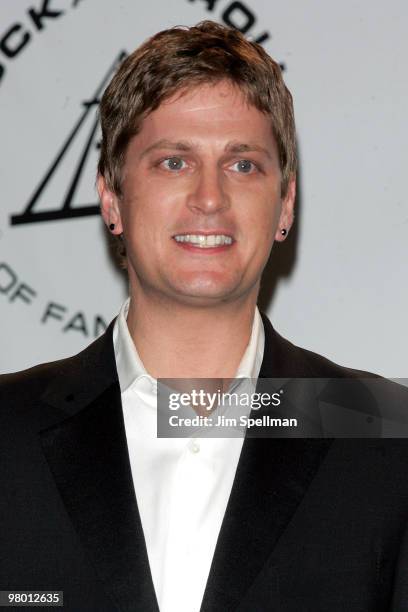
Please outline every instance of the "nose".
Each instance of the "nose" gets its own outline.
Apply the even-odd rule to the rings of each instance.
[[[230,207],[228,194],[226,193],[222,175],[217,168],[211,167],[202,168],[197,175],[188,198],[187,204],[191,211],[202,214],[210,215],[221,211]]]

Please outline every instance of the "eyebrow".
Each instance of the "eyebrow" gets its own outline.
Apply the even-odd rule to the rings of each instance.
[[[176,142],[165,139],[160,139],[148,147],[141,153],[140,158],[144,157],[152,151],[158,149],[170,149],[179,151],[188,152],[196,148],[192,142],[186,141],[178,141]],[[223,152],[230,153],[259,152],[265,154],[269,159],[273,158],[269,150],[255,143],[242,143],[237,141],[233,141],[226,144]]]

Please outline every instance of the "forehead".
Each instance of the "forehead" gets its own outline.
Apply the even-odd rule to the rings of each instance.
[[[271,127],[271,118],[247,102],[245,95],[238,87],[227,81],[222,81],[215,84],[205,84],[183,89],[165,100],[143,120],[137,136],[133,138],[135,146],[145,146],[155,139],[162,139],[173,140],[177,138],[196,140],[202,142],[223,143],[227,140],[249,140],[260,139],[264,144],[275,145]]]
[[[191,110],[199,110],[202,108],[223,108],[227,105],[233,104],[240,107],[244,106],[249,107],[244,92],[235,84],[227,80],[223,80],[215,83],[204,83],[182,88],[175,93],[164,100],[159,107],[168,107],[175,108],[178,106],[186,107]]]

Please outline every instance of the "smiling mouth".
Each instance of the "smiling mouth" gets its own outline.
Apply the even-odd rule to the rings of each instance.
[[[224,234],[179,234],[174,236],[173,235],[174,240],[182,246],[188,246],[205,249],[229,246],[233,244],[234,240],[231,236]]]

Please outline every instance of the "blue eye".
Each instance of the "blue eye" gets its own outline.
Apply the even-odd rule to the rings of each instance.
[[[254,170],[256,170],[256,167],[252,161],[243,159],[245,160],[240,160],[234,164],[233,163],[233,168],[236,168],[236,171],[241,173],[245,173],[249,174],[250,173]]]
[[[185,165],[185,161],[178,157],[171,157],[164,160],[163,159],[163,163],[166,169],[178,171],[184,169]]]

